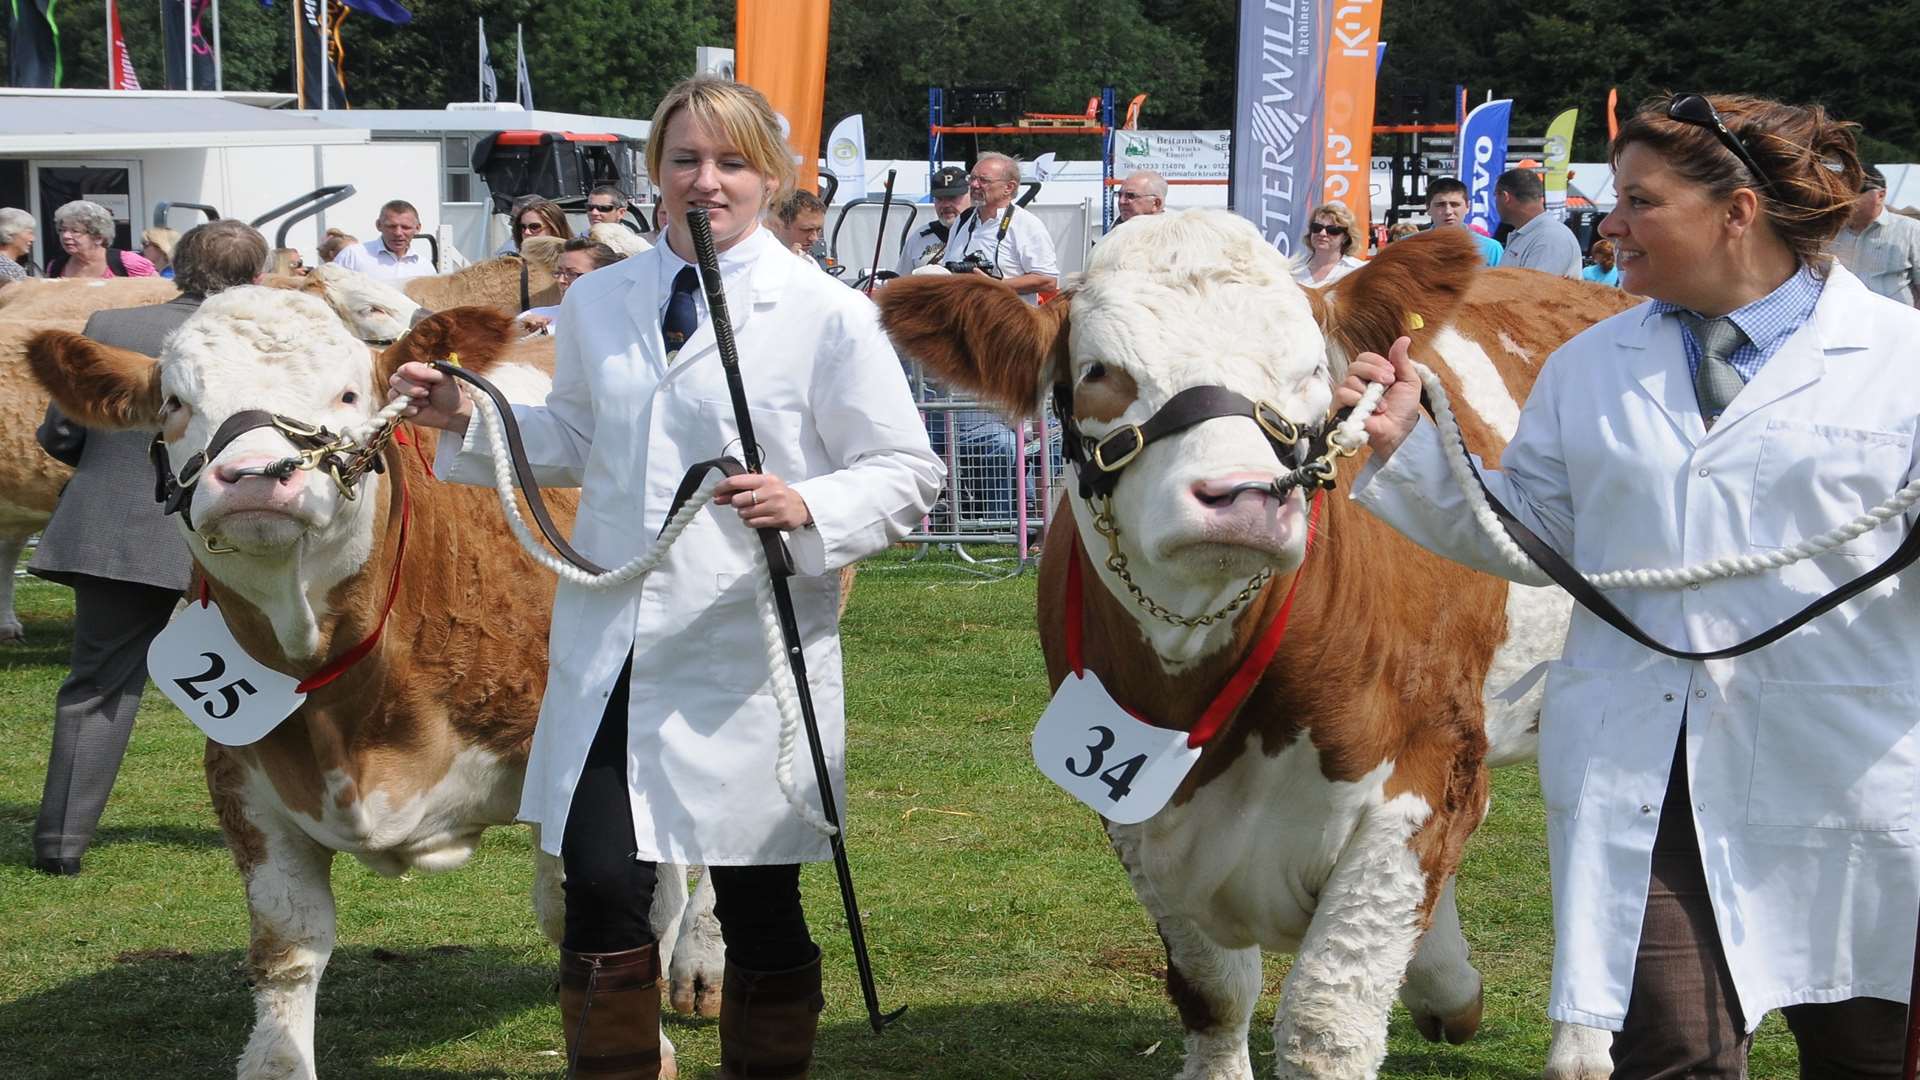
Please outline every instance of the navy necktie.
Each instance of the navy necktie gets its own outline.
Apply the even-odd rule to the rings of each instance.
[[[698,272],[693,266],[684,266],[675,277],[672,292],[667,304],[662,321],[662,335],[668,362],[672,361],[697,328],[699,321],[696,296],[699,286]]]

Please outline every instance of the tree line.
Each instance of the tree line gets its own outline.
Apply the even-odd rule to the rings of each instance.
[[[1710,5],[1675,5],[1666,0],[1560,0],[1551,6],[1498,0],[1383,0],[1383,107],[1404,88],[1467,86],[1473,98],[1513,97],[1515,134],[1537,134],[1565,107],[1582,110],[1572,156],[1587,161],[1604,155],[1606,92],[1617,86],[1623,111],[1655,93],[1683,90],[1744,90],[1795,102],[1817,102],[1862,126],[1863,150],[1872,161],[1920,161],[1920,40],[1911,3],[1883,0],[1844,5],[1728,0]],[[847,113],[864,113],[870,157],[924,157],[929,86],[1016,87],[1028,111],[1079,112],[1102,85],[1114,86],[1121,102],[1147,92],[1142,127],[1170,129],[1227,127],[1232,109],[1236,0],[834,0],[823,131]],[[357,13],[346,19],[344,75],[355,107],[432,108],[476,98],[476,18],[485,18],[502,100],[513,100],[514,24],[523,24],[536,105],[541,109],[646,117],[664,89],[691,71],[696,46],[733,44],[732,0],[410,0],[413,24],[397,27]],[[223,6],[224,83],[227,89],[291,91],[292,0],[273,6],[230,0]],[[100,5],[59,6],[67,86],[105,86],[105,31]],[[121,12],[130,52],[145,87],[163,85],[159,3],[129,0]],[[1078,139],[991,139],[988,146],[1028,155],[1050,149],[1069,159],[1094,156]]]

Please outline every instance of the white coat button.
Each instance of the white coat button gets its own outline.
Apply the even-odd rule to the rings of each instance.
[[[1703,477],[1707,477],[1710,473],[1710,468],[1703,467],[1698,470],[1698,476]]]
[[[1648,804],[1642,804],[1639,811],[1643,814],[1648,814],[1652,812],[1652,807]]]
[[[1703,689],[1698,689],[1694,691],[1694,697],[1697,699],[1705,699],[1708,693]]]
[[[1694,583],[1690,583],[1688,587],[1690,591],[1699,591],[1701,588],[1701,584],[1695,581]]]
[[[1695,805],[1697,811],[1704,812],[1706,808],[1704,803],[1699,803]]]
[[[1673,702],[1675,699],[1675,695],[1670,692],[1663,694],[1664,701],[1669,702]]]

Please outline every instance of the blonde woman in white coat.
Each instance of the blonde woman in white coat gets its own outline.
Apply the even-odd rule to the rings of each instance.
[[[1731,659],[1692,663],[1655,654],[1577,608],[1562,660],[1550,669],[1541,723],[1540,779],[1547,812],[1555,910],[1554,1019],[1616,1030],[1615,1078],[1744,1076],[1750,1036],[1769,1010],[1781,1009],[1799,1047],[1802,1077],[1899,1076],[1920,890],[1914,792],[1920,784],[1920,590],[1895,576],[1771,646]],[[1691,566],[1719,557],[1786,548],[1860,516],[1914,477],[1920,386],[1911,361],[1920,313],[1874,295],[1824,252],[1846,217],[1862,174],[1849,127],[1809,109],[1754,98],[1689,95],[1655,101],[1624,126],[1612,149],[1619,203],[1600,229],[1616,245],[1622,288],[1652,301],[1594,326],[1547,359],[1488,487],[1582,573]],[[1469,517],[1432,424],[1417,411],[1418,383],[1401,338],[1389,355],[1357,358],[1340,396],[1350,404],[1368,380],[1390,385],[1384,405],[1368,426],[1374,458],[1355,483],[1355,497],[1427,548],[1490,572],[1521,579]],[[1752,637],[1884,560],[1911,527],[1909,514],[1825,554],[1775,571],[1672,588],[1621,588],[1608,594],[1630,619],[1671,648],[1709,652]],[[1696,373],[1738,374],[1738,381],[1696,387]],[[1706,344],[1724,336],[1729,373]]]
[[[688,465],[738,450],[736,424],[684,221],[691,206],[708,210],[764,472],[728,480],[654,573],[635,586],[596,593],[561,583],[556,596],[546,693],[526,777],[520,818],[540,824],[541,845],[564,858],[567,878],[561,1004],[570,1054],[582,1076],[652,1077],[658,1072],[656,959],[647,918],[658,863],[704,863],[713,876],[728,958],[720,1023],[724,1077],[805,1077],[821,1002],[819,956],[800,909],[799,863],[830,858],[829,842],[790,808],[773,777],[779,723],[755,601],[757,528],[784,531],[800,572],[791,583],[827,759],[843,795],[844,723],[834,570],[899,540],[931,507],[943,474],[872,304],[791,253],[759,224],[765,206],[793,185],[791,158],[766,99],[747,86],[704,77],[681,83],[659,104],[647,153],[667,222],[663,244],[577,281],[560,308],[555,383],[545,405],[514,410],[540,481],[583,489],[572,545],[603,566],[621,565],[648,548]],[[443,442],[436,470],[445,478],[485,483],[493,476],[484,438],[458,385],[421,365],[404,366],[392,385],[419,401],[416,420],[466,434]],[[818,806],[818,786],[802,755],[795,776],[802,799]]]

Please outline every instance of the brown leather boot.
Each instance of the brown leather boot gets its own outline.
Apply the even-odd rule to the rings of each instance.
[[[748,971],[729,962],[725,969],[719,1026],[722,1058],[720,1080],[806,1080],[810,1068],[819,1015],[824,1006],[821,985],[820,955],[817,949],[811,962],[786,971],[769,973]]]
[[[568,1056],[568,1077],[598,1080],[671,1080],[675,1072],[670,1061],[663,1067],[659,1028],[660,1002],[658,957],[653,944],[616,953],[579,953],[561,949],[560,1001]]]

